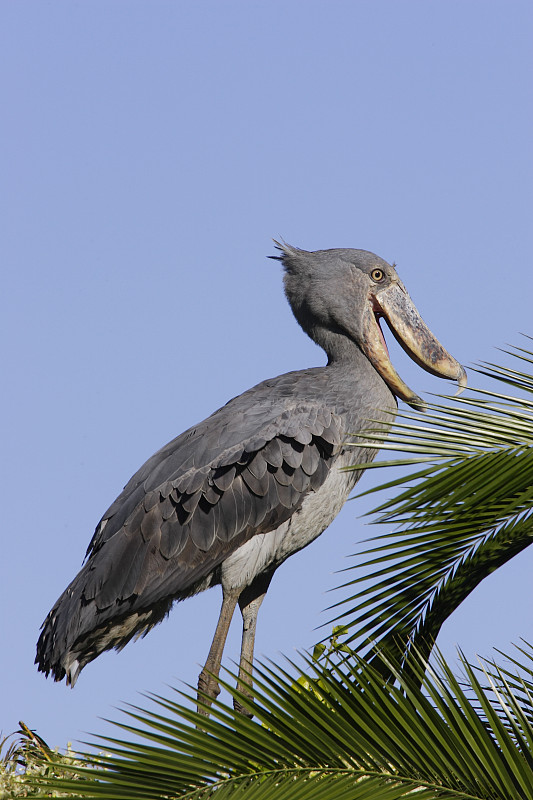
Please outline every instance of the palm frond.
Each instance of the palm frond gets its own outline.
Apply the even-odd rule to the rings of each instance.
[[[213,706],[213,716],[207,719],[192,709],[193,698],[178,692],[178,699],[152,696],[150,709],[128,707],[118,729],[131,738],[104,737],[107,754],[103,770],[101,758],[84,755],[85,767],[72,767],[72,780],[40,780],[41,793],[60,788],[80,798],[119,800],[178,797],[199,800],[227,798],[307,800],[357,799],[392,800],[413,796],[426,799],[533,800],[533,731],[510,687],[505,698],[482,688],[473,668],[463,660],[467,689],[463,688],[444,659],[424,676],[424,662],[416,656],[414,670],[408,677],[389,664],[397,682],[386,683],[378,670],[356,657],[342,668],[322,665],[307,659],[302,670],[289,662],[286,669],[263,663],[258,670],[255,699],[249,703],[256,719],[246,718],[217,700]],[[504,715],[514,722],[512,731],[501,721]],[[229,683],[225,685],[236,697],[241,695]],[[293,679],[297,674],[308,682],[304,685]]]
[[[406,657],[414,644],[427,658],[444,621],[485,577],[533,542],[533,401],[486,390],[472,390],[467,398],[447,398],[447,402],[432,404],[426,417],[415,412],[401,413],[388,438],[379,444],[383,450],[397,450],[409,454],[386,464],[418,465],[416,470],[372,490],[401,488],[395,497],[379,504],[377,522],[397,528],[393,532],[374,538],[362,564],[358,553],[356,565],[348,570],[357,574],[339,588],[352,590],[348,596],[333,607],[343,612],[333,621],[343,621],[350,642],[358,641],[368,648],[377,646]],[[533,377],[525,372],[487,364],[482,373],[494,379],[533,394]],[[532,354],[523,351],[511,353],[522,360],[533,364]],[[369,446],[375,447],[379,433],[369,433]],[[372,570],[370,580],[364,575]]]

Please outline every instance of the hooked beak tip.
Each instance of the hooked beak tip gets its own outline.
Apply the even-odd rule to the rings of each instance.
[[[459,364],[460,368],[460,373],[458,379],[457,377],[458,388],[455,394],[457,396],[462,393],[467,386],[467,375],[465,370],[463,366]]]

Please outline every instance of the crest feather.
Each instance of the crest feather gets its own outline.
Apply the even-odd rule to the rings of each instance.
[[[287,258],[296,258],[301,255],[307,254],[307,251],[301,249],[288,244],[283,239],[280,241],[273,239],[276,249],[280,251],[281,255],[275,255],[269,256],[270,259],[282,261],[283,262]]]

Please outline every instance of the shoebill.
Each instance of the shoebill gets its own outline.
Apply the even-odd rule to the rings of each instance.
[[[334,249],[310,252],[276,242],[284,272],[285,293],[300,327],[326,352],[327,365],[295,371],[266,380],[243,393],[160,449],[138,470],[98,523],[82,568],[58,600],[44,622],[37,647],[36,663],[41,671],[74,686],[81,670],[102,652],[111,648],[122,649],[134,636],[143,635],[164,618],[174,603],[218,584],[222,586],[222,605],[211,647],[198,683],[199,709],[205,714],[220,690],[217,679],[228,629],[237,604],[241,610],[243,627],[238,685],[245,697],[250,694],[257,613],[276,569],[288,558],[315,540],[338,514],[363,471],[343,471],[343,467],[371,462],[377,452],[357,447],[358,435],[376,423],[385,430],[390,426],[399,399],[419,410],[424,403],[400,378],[391,363],[379,322],[383,318],[402,347],[419,366],[431,373],[466,385],[465,371],[432,334],[420,316],[394,267],[369,251],[353,249]]]

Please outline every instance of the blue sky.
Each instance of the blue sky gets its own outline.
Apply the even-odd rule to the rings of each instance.
[[[155,449],[242,391],[270,375],[323,363],[323,355],[298,328],[283,296],[279,262],[267,260],[275,236],[303,248],[359,247],[394,261],[420,312],[446,347],[465,365],[504,357],[494,348],[520,342],[519,331],[530,333],[533,159],[532,66],[533,7],[522,0],[295,2],[173,2],[125,0],[51,1],[0,4],[0,87],[4,120],[0,127],[3,283],[0,320],[3,330],[3,526],[0,586],[2,638],[0,728],[7,735],[23,720],[55,747],[109,730],[100,718],[117,717],[116,705],[139,701],[138,691],[163,692],[167,684],[195,683],[215,626],[220,596],[215,589],[175,607],[167,621],[119,654],[106,654],[86,668],[74,690],[45,679],[33,666],[35,640],[46,613],[79,568],[96,523],[134,471]],[[370,531],[360,515],[370,507],[368,500],[349,503],[326,534],[279,569],[260,614],[256,653],[270,658],[314,645],[338,578],[335,574]],[[440,643],[449,656],[458,642],[471,656],[533,635],[529,610],[532,557],[526,553],[477,590],[444,628]],[[419,393],[446,389],[391,347],[400,375]],[[227,648],[227,665],[237,658],[240,632],[237,618]],[[363,477],[362,490],[380,479],[375,471]]]

